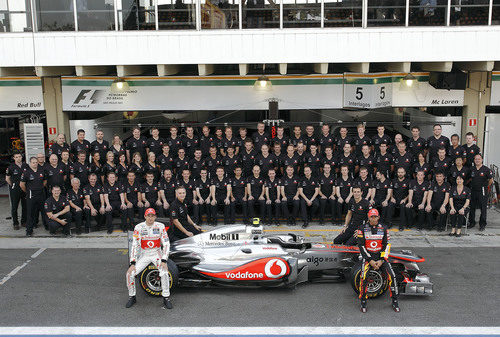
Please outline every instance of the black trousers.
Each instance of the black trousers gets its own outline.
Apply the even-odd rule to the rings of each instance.
[[[21,224],[26,224],[27,219],[26,202],[26,195],[21,189],[18,185],[12,189],[9,187],[10,200],[11,204],[11,215],[13,222],[13,226],[19,225],[18,214],[18,208],[20,202],[21,204]]]
[[[264,219],[265,215],[265,200],[257,200],[259,199],[254,197],[254,199],[250,200],[247,201],[248,215],[250,219],[254,218],[255,212],[255,204],[259,205],[259,215],[260,219]]]
[[[344,202],[340,203],[341,202],[336,201],[337,208],[336,217],[337,215],[337,220],[341,220],[343,215],[346,215],[348,210],[348,205],[345,201],[343,198]]]
[[[318,210],[319,206],[319,202],[317,198],[315,198],[312,202],[312,206],[308,206],[305,200],[303,199],[300,200],[300,204],[301,214],[302,220],[306,223],[315,216]]]
[[[281,205],[283,214],[284,217],[289,220],[292,219],[294,220],[298,217],[298,213],[300,208],[300,200],[294,200],[293,197],[287,197],[287,201],[281,201]],[[291,211],[292,216],[290,216],[290,206],[292,210],[292,213]]]
[[[217,219],[218,209],[221,208],[223,209],[224,219],[224,224],[229,224],[230,222],[230,215],[231,205],[226,205],[224,201],[226,199],[222,198],[219,198],[221,199],[216,198],[216,205],[211,205],[211,211],[212,221],[216,223]]]
[[[85,219],[85,228],[89,229],[90,227],[90,221],[89,223],[90,215],[90,210],[88,209],[83,209],[83,207],[81,211],[76,211],[75,209],[71,208],[71,212],[72,221],[74,221],[77,229],[81,229],[83,224],[83,219]]]
[[[110,201],[110,204],[112,208],[112,210],[108,211],[107,210],[105,214],[106,218],[106,226],[108,230],[112,230],[113,228],[113,222],[112,224],[114,214],[118,213],[119,216],[121,220],[121,229],[126,229],[127,227],[127,211],[121,209],[121,203],[120,199],[115,201]]]
[[[196,223],[200,224],[202,223],[202,219],[203,219],[202,215],[205,214],[207,217],[207,222],[209,222],[211,218],[211,205],[207,204],[205,202],[202,204],[198,204],[196,218],[197,216],[198,222]]]
[[[45,216],[43,208],[46,199],[45,196],[45,192],[42,190],[38,191],[28,191],[26,199],[26,208],[27,216],[26,233],[32,235],[34,226],[37,224],[40,214],[43,220]]]
[[[90,229],[92,217],[93,218],[94,218],[96,222],[96,225],[97,229],[101,229],[99,228],[104,225],[106,219],[104,214],[102,214],[99,212],[100,206],[100,204],[96,205],[93,204],[93,206],[97,211],[96,217],[91,215],[91,210],[87,211],[89,212],[84,213],[84,215],[86,218],[86,222]]]
[[[476,221],[475,220],[476,209],[479,208],[481,213],[480,214],[479,225],[482,229],[486,226],[487,210],[487,206],[488,196],[486,192],[486,188],[482,188],[481,190],[471,190],[471,204],[470,208],[469,219],[471,226],[475,225]]]
[[[351,222],[343,233],[340,233],[334,240],[334,244],[349,245],[354,245],[357,243],[357,239],[355,237],[356,230],[360,227],[356,225]]]
[[[394,215],[396,209],[400,209],[400,222],[399,226],[402,227],[408,225],[409,225],[409,220],[411,217],[411,210],[405,206],[407,205],[405,204],[401,204],[400,201],[395,202],[397,203],[390,202],[388,206],[387,217],[387,223],[392,224]]]
[[[330,210],[332,223],[337,219],[336,214],[337,206],[337,202],[333,199],[328,198],[326,199],[321,199],[319,200],[320,204],[320,222],[324,222],[325,216],[327,205]]]
[[[271,222],[274,218],[274,221],[278,222],[280,217],[281,206],[281,202],[276,203],[276,201],[272,199],[270,204],[266,203],[266,215],[267,217],[266,222]]]
[[[457,211],[457,213],[450,215],[451,219],[450,220],[452,229],[453,228],[461,229],[466,224],[466,220],[468,215],[467,213],[471,210],[467,209],[465,210],[464,215],[459,214],[458,211],[461,207],[459,208],[455,208]]]
[[[414,224],[415,224],[418,229],[423,229],[425,225],[425,220],[426,214],[425,209],[418,209],[418,205],[414,206],[411,210],[411,215],[410,222]]]
[[[128,221],[128,223],[133,225],[137,214],[139,219],[143,218],[144,214],[140,214],[141,210],[141,209],[138,205],[137,207],[137,202],[130,202],[132,203],[132,207],[127,208],[126,213],[126,221]]]
[[[58,217],[60,220],[64,220],[67,222],[65,226],[56,221],[51,219],[48,219],[47,221],[49,228],[50,233],[53,234],[60,228],[62,228],[63,235],[64,234],[68,234],[70,233],[71,215],[71,214],[72,213],[68,212]]]
[[[393,300],[397,300],[399,291],[396,279],[395,274],[390,263],[384,260],[380,268],[380,272],[381,272],[383,276],[387,277],[390,287],[390,296]],[[371,267],[368,261],[363,259],[362,263],[362,267],[360,281],[360,290],[359,297],[362,301],[367,299],[367,288],[368,282],[366,282],[366,278]]]
[[[426,217],[428,229],[432,229],[435,225],[434,218],[435,215],[437,219],[437,225],[438,229],[444,229],[446,225],[446,223],[448,212],[448,207],[446,210],[445,214],[441,214],[440,209],[442,204],[440,203],[433,203],[431,200],[431,205],[432,209],[430,212],[426,212]]]
[[[230,213],[230,223],[235,223],[236,211],[236,207],[240,206],[242,210],[242,214],[243,216],[244,222],[247,222],[248,218],[247,213],[247,201],[244,201],[242,196],[235,196],[235,201],[231,202]]]

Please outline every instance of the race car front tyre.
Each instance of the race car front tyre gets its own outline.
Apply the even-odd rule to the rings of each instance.
[[[161,296],[162,292],[161,284],[161,280],[158,269],[152,264],[150,264],[143,270],[139,276],[140,283],[142,288],[148,295],[155,296]],[[168,259],[167,263],[169,278],[169,285],[171,292],[178,284],[179,272],[176,264],[172,261]]]
[[[388,286],[388,281],[386,277],[378,270],[370,269],[366,277],[367,285],[367,298],[374,298],[380,296],[387,290]],[[351,285],[356,294],[359,294],[360,290],[360,279],[362,266],[361,263],[356,263],[353,267],[351,271]]]

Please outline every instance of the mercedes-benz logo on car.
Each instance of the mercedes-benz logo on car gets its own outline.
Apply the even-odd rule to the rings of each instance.
[[[267,262],[265,266],[265,270],[264,270],[267,277],[272,278],[279,278],[286,274],[287,270],[287,266],[286,266],[285,262],[279,259],[272,259]],[[280,270],[277,274],[276,272],[277,268],[278,266]],[[274,264],[275,265],[277,266],[273,268]]]

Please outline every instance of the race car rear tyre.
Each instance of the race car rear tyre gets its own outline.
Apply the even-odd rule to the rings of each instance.
[[[366,278],[369,282],[367,288],[367,298],[374,298],[380,296],[387,290],[388,286],[388,282],[387,278],[383,276],[380,270],[376,270],[370,269]],[[356,263],[353,267],[351,271],[351,285],[354,291],[359,295],[360,289],[360,283],[361,267],[362,267],[361,263]]]
[[[152,263],[143,270],[139,276],[140,283],[142,288],[148,295],[155,296],[161,296],[162,292],[161,285],[161,281],[158,270]],[[178,284],[179,272],[177,267],[175,263],[171,260],[167,260],[167,264],[169,277],[169,284],[171,292]]]

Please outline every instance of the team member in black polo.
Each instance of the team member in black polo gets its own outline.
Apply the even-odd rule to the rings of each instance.
[[[274,224],[279,225],[279,221],[281,205],[280,199],[281,187],[280,189],[281,182],[276,176],[276,171],[273,169],[269,169],[268,174],[268,179],[266,179],[264,187],[265,188],[266,208],[266,213],[267,217],[265,222],[270,225],[274,223]],[[274,212],[272,211],[274,207]]]
[[[243,148],[240,149],[240,155],[242,168],[243,172],[242,175],[246,178],[251,176],[253,167],[255,164],[255,160],[257,156],[257,153],[255,149],[253,149],[253,144],[251,139],[247,138],[246,139],[243,144]]]
[[[414,160],[415,162],[417,159],[417,155],[421,152],[426,151],[427,147],[427,141],[423,138],[420,135],[420,128],[417,126],[413,126],[411,130],[412,136],[408,141],[408,149]]]
[[[354,236],[357,230],[367,219],[367,215],[368,211],[371,207],[369,201],[361,197],[361,189],[357,187],[352,188],[353,198],[349,201],[348,206],[348,211],[345,220],[345,224],[341,232],[334,240],[334,244],[356,245],[356,239]]]
[[[73,156],[73,160],[76,161],[76,159],[79,155],[82,150],[85,154],[85,162],[88,162],[90,153],[90,149],[91,147],[90,142],[85,139],[85,132],[82,128],[77,131],[77,139],[71,143],[71,152]]]
[[[200,147],[202,151],[202,154],[204,157],[209,155],[209,151],[210,147],[214,145],[213,140],[213,136],[210,132],[210,128],[206,125],[205,124],[202,128],[202,134],[200,137]]]
[[[201,170],[205,165],[205,163],[202,157],[202,153],[200,148],[194,150],[194,158],[191,159],[189,163],[189,170],[190,168],[192,178],[196,180],[200,178],[200,174]]]
[[[277,159],[274,154],[270,153],[269,150],[269,146],[266,144],[262,144],[261,147],[261,153],[256,156],[255,161],[255,165],[258,165],[261,169],[261,171],[264,175],[264,172],[269,172],[270,169],[276,169],[278,165]]]
[[[233,145],[229,145],[226,149],[226,155],[222,157],[221,161],[222,165],[224,168],[225,174],[227,178],[232,178],[234,174],[234,169],[241,164],[240,156],[235,154],[235,149]]]
[[[282,160],[283,154],[281,146],[278,142],[274,142],[272,147],[273,151],[274,156],[275,154],[276,162],[276,170],[277,176],[281,177],[282,176],[283,168]],[[283,148],[286,149],[286,146]]]
[[[438,231],[443,231],[445,227],[447,218],[449,197],[450,189],[450,184],[444,181],[444,173],[438,170],[435,174],[435,180],[431,183],[428,194],[427,199],[426,214],[427,212],[427,224],[429,229],[432,229],[434,226],[434,212],[438,212]]]
[[[223,156],[227,155],[227,150],[229,146],[233,147],[233,154],[237,155],[239,153],[238,140],[233,135],[232,127],[226,125],[225,130],[225,135],[223,138],[221,146],[221,151]],[[231,175],[233,171],[232,169],[231,173]],[[226,170],[226,174],[228,173]]]
[[[330,210],[331,216],[331,223],[335,225],[336,215],[336,207],[337,209],[335,194],[335,177],[331,173],[331,168],[330,164],[326,163],[323,166],[323,173],[320,175],[319,180],[320,188],[319,192],[320,202],[320,218],[319,220],[320,224],[323,224],[325,217],[325,212],[328,204]]]
[[[355,147],[355,153],[356,157],[360,157],[362,154],[362,149],[364,145],[366,145],[370,148],[372,143],[371,139],[367,136],[365,134],[365,125],[361,123],[362,124],[358,124],[357,129],[357,135],[353,137],[353,144]]]
[[[152,128],[151,129],[151,137],[147,139],[146,144],[146,150],[149,154],[149,152],[154,152],[157,159],[161,155],[163,151],[162,149],[164,144],[165,144],[165,140],[163,138],[159,137],[159,132],[158,128],[154,127]]]
[[[183,186],[176,187],[176,198],[172,203],[170,207],[170,216],[173,226],[173,235],[168,237],[173,241],[193,236],[201,233],[201,227],[196,224],[191,218],[188,213],[188,210],[185,201],[186,194],[186,190]]]
[[[340,153],[342,153],[343,149],[346,144],[352,145],[350,147],[351,150],[353,144],[352,140],[350,136],[348,136],[348,131],[346,127],[340,127],[339,134],[340,135],[335,138],[335,152]]]
[[[418,171],[422,171],[424,172],[424,176],[426,180],[430,180],[431,176],[431,169],[430,165],[426,162],[426,159],[424,151],[417,153],[417,157],[415,162],[412,168],[412,174],[415,179]]]
[[[96,133],[96,140],[93,141],[90,145],[90,151],[91,153],[95,152],[99,152],[100,156],[101,163],[104,164],[106,160],[106,155],[107,153],[110,149],[109,142],[105,140],[104,139],[104,132],[100,130],[99,129]]]
[[[448,150],[447,156],[451,159],[451,163],[455,163],[455,159],[458,157],[466,158],[466,151],[464,147],[459,144],[459,137],[456,133],[451,136],[451,144]]]
[[[380,145],[383,144],[387,144],[387,150],[389,146],[392,142],[390,137],[386,134],[385,133],[385,127],[382,123],[377,126],[377,135],[373,136],[372,139],[373,152],[378,153],[380,152]]]
[[[125,201],[124,190],[123,185],[118,182],[115,173],[110,172],[107,178],[107,182],[103,185],[106,216],[106,223],[108,235],[113,232],[113,213],[117,213],[120,215],[121,223],[121,228],[123,232],[127,232],[127,205]]]
[[[353,182],[353,187],[360,187],[362,191],[362,197],[367,200],[368,200],[372,199],[375,192],[375,189],[373,184],[373,180],[369,177],[368,176],[368,171],[366,167],[361,167],[359,177],[355,178]]]
[[[170,212],[170,207],[172,203],[175,199],[175,190],[177,186],[177,182],[173,179],[173,175],[171,169],[167,169],[163,171],[163,176],[159,183],[160,189],[160,197],[162,201],[163,212],[165,216],[168,216]]]
[[[171,155],[170,154],[170,148],[168,144],[164,144],[162,147],[162,154],[158,157],[157,158],[157,162],[160,166],[160,168],[162,172],[167,169],[173,170],[173,159]]]
[[[332,148],[334,145],[334,137],[330,132],[330,126],[326,124],[323,124],[321,128],[321,134],[319,137],[318,143],[320,147],[320,151],[323,155],[325,153],[325,149],[328,147]]]
[[[255,165],[252,171],[252,176],[247,178],[247,196],[248,194],[247,203],[247,207],[249,218],[253,218],[255,213],[255,204],[259,205],[260,218],[264,220],[265,212],[265,197],[264,195],[265,191],[264,187],[265,179],[261,175],[261,170],[259,166]]]
[[[221,160],[217,153],[217,150],[215,146],[211,146],[209,150],[210,155],[209,156],[205,158],[204,163],[205,161],[205,167],[206,167],[208,171],[208,175],[209,179],[210,179],[216,176],[216,168],[220,166],[221,164]]]
[[[68,202],[69,200],[71,216],[76,226],[76,234],[81,234],[82,227],[84,217],[86,221],[85,226],[85,232],[88,233],[90,232],[90,224],[88,221],[90,217],[90,208],[86,205],[85,198],[83,191],[80,187],[80,182],[78,178],[74,178],[71,182],[72,188],[68,190],[67,195]]]
[[[450,194],[450,208],[451,222],[452,230],[449,235],[454,236],[461,237],[461,228],[466,222],[467,213],[469,209],[471,194],[470,189],[464,185],[464,180],[461,176],[457,176],[456,185],[452,187]]]
[[[324,155],[322,159],[322,166],[323,168],[324,164],[329,164],[331,169],[331,174],[335,175],[337,162],[335,157],[333,154],[333,149],[330,147],[326,147],[324,150]]]
[[[158,182],[154,182],[154,177],[152,173],[146,173],[146,180],[141,186],[141,200],[144,206],[140,213],[144,213],[145,209],[154,208],[157,213],[160,217],[164,216],[163,210],[162,203],[159,196],[160,190]]]
[[[86,185],[89,181],[89,176],[90,166],[86,161],[86,156],[87,156],[85,151],[80,151],[78,154],[78,161],[70,165],[70,177],[71,179],[75,178],[75,177],[79,179],[82,185]]]
[[[277,132],[276,137],[272,139],[273,144],[279,144],[281,148],[284,152],[286,148],[290,143],[290,138],[286,135],[284,133],[284,127],[282,126],[278,126],[276,130],[277,130]]]
[[[15,153],[13,156],[14,163],[10,164],[7,169],[6,174],[6,181],[9,186],[9,193],[11,205],[11,215],[13,222],[13,226],[15,230],[19,230],[18,207],[21,202],[21,223],[24,227],[26,224],[26,195],[23,191],[20,186],[21,177],[24,170],[26,166],[22,161],[22,155],[19,153]]]
[[[405,225],[407,225],[411,214],[410,210],[405,206],[408,200],[410,180],[406,177],[406,173],[404,168],[400,167],[397,171],[397,177],[393,179],[392,184],[393,194],[390,201],[388,208],[388,218],[389,228],[393,227],[393,218],[396,207],[400,212],[400,217],[399,230],[403,230]]]
[[[67,179],[63,164],[62,166],[58,161],[58,158],[56,154],[52,154],[49,158],[49,164],[44,167],[45,175],[47,179],[47,187],[48,191],[51,191],[52,187],[58,185],[61,189],[62,196],[66,194],[65,183],[66,179]]]
[[[26,193],[26,205],[27,215],[26,236],[32,236],[34,225],[38,222],[39,214],[43,216],[43,207],[45,200],[45,194],[46,178],[43,169],[38,164],[37,157],[30,157],[29,166],[26,167],[21,175],[20,184],[21,189]]]
[[[376,164],[374,156],[370,153],[370,148],[368,144],[364,144],[364,145],[359,146],[362,147],[361,151],[361,155],[357,157],[357,161],[356,165],[358,168],[363,167],[365,167],[368,171],[368,176],[373,179],[375,170]]]
[[[301,211],[301,215],[304,222],[302,226],[305,229],[309,224],[309,223],[316,214],[319,207],[319,202],[318,198],[320,186],[318,180],[312,176],[312,171],[310,167],[306,166],[304,168],[304,176],[301,180],[299,187],[299,194],[301,197],[300,201]]]
[[[142,199],[141,194],[141,186],[137,180],[134,172],[128,172],[126,181],[122,182],[122,186],[124,195],[125,203],[127,206],[127,210],[126,214],[129,228],[134,227],[134,222],[135,214],[141,211],[143,207]]]
[[[412,166],[414,161],[411,155],[411,154],[406,151],[406,144],[404,141],[400,141],[397,146],[398,150],[398,152],[394,154],[393,158],[394,168],[397,171],[400,167],[404,168],[407,177],[410,177],[411,169]]]
[[[305,155],[304,161],[304,165],[308,166],[311,168],[312,174],[315,178],[319,177],[322,158],[322,156],[318,153],[317,149],[317,145],[313,143],[314,144],[310,144],[308,148],[309,152]]]
[[[488,191],[493,182],[493,178],[492,171],[487,167],[483,165],[483,157],[478,153],[474,158],[474,167],[471,168],[471,208],[469,216],[470,222],[470,227],[475,227],[475,214],[476,208],[480,208],[481,212],[479,221],[480,231],[484,230],[487,224],[486,219],[487,214],[486,210],[488,198]]]
[[[343,153],[339,154],[337,158],[337,163],[338,167],[345,165],[348,167],[349,174],[353,177],[355,173],[355,169],[357,161],[355,157],[351,152],[351,145],[347,143],[347,144],[344,145],[343,149]]]
[[[442,172],[443,173],[445,178],[449,176],[449,171],[452,165],[450,158],[446,156],[446,151],[444,148],[440,148],[437,153],[437,155],[431,163],[431,168],[434,175],[438,172]]]
[[[293,145],[291,144],[287,146],[286,151],[287,153],[282,155],[281,159],[280,160],[282,168],[283,166],[283,171],[281,172],[283,176],[286,174],[286,169],[288,166],[292,166],[294,173],[298,173],[301,165],[300,160],[296,153],[295,154],[295,149]]]
[[[282,198],[281,203],[283,215],[287,220],[287,225],[295,225],[296,218],[297,218],[300,206],[300,199],[298,189],[300,183],[300,179],[294,174],[294,168],[292,165],[288,165],[285,169],[286,174],[281,180],[281,194]],[[290,206],[292,206],[292,216],[290,216]]]
[[[263,144],[269,144],[270,139],[271,139],[269,135],[265,130],[265,124],[261,122],[260,122],[258,123],[257,124],[257,130],[252,136],[254,146],[256,150],[256,151],[260,151],[261,148]]]
[[[170,151],[174,157],[175,156],[176,156],[178,152],[178,149],[182,147],[182,137],[178,135],[178,128],[174,126],[170,127],[170,134],[171,136],[165,140],[166,144],[169,145]]]
[[[242,175],[242,168],[238,166],[234,171],[234,176],[231,180],[231,219],[230,223],[235,223],[236,206],[241,206],[243,216],[243,220],[245,223],[248,221],[247,212],[247,196],[246,179]]]
[[[185,130],[186,134],[182,136],[182,146],[186,151],[186,153],[187,157],[192,158],[194,154],[194,150],[199,147],[199,138],[195,135],[194,134],[194,128],[191,126],[187,126]]]
[[[186,189],[186,193],[185,202],[192,217],[195,222],[197,223],[199,219],[195,218],[198,213],[198,205],[193,203],[194,198],[196,190],[196,186],[194,181],[191,177],[191,173],[190,173],[189,169],[185,168],[182,172],[182,178],[177,181],[177,186],[181,186]]]
[[[63,235],[70,236],[70,225],[71,219],[70,206],[68,201],[66,197],[61,195],[61,190],[59,186],[55,185],[52,188],[52,196],[45,201],[44,208],[47,217],[47,221],[49,228],[50,234],[55,234],[58,228],[62,228]]]
[[[392,194],[392,184],[391,180],[386,177],[382,172],[378,171],[376,173],[376,181],[374,184],[375,192],[372,196],[370,202],[373,208],[381,210],[381,220],[383,223],[387,223],[388,208]]]
[[[49,156],[53,154],[57,155],[59,159],[61,159],[61,155],[63,151],[70,151],[70,147],[66,142],[64,134],[58,134],[57,139],[56,137],[56,142],[49,145],[48,154]]]
[[[146,152],[147,142],[145,137],[141,136],[141,132],[139,127],[134,127],[132,132],[133,136],[126,142],[125,146],[127,158],[128,163],[131,164],[133,154],[137,152],[141,155],[141,158],[147,158]]]
[[[455,165],[454,165],[450,168],[449,173],[448,180],[452,186],[456,185],[456,177],[461,176],[466,186],[469,186],[470,182],[470,174],[471,170],[470,168],[463,165],[464,161],[464,157],[457,157],[455,160]]]
[[[342,215],[348,211],[348,204],[352,197],[353,178],[349,174],[348,167],[349,166],[345,165],[340,167],[340,176],[336,179],[335,184],[336,188],[337,212],[336,211],[337,219],[337,223],[341,224]]]
[[[425,178],[425,171],[418,171],[415,180],[410,181],[410,185],[408,202],[405,206],[412,211],[411,216],[408,220],[408,225],[415,224],[415,217],[417,218],[416,225],[418,230],[422,230],[424,226],[425,218],[425,207],[429,188],[430,184]]]
[[[225,178],[225,173],[223,167],[218,167],[216,170],[216,176],[211,179],[210,185],[211,213],[211,222],[213,226],[217,225],[217,218],[218,208],[222,206],[224,214],[224,224],[226,225],[230,223],[231,195],[231,184],[229,179]]]
[[[88,183],[83,189],[86,201],[86,205],[90,208],[89,217],[87,220],[89,227],[91,223],[91,218],[94,217],[97,223],[96,227],[96,231],[100,230],[100,226],[104,225],[105,219],[105,209],[103,191],[102,185],[97,182],[97,177],[94,173],[89,175]]]
[[[475,165],[474,163],[474,159],[477,154],[481,154],[480,148],[475,144],[474,143],[474,135],[471,131],[466,134],[466,144],[463,146],[466,152],[466,159],[465,166],[469,167],[473,167]]]
[[[304,139],[301,133],[302,133],[301,127],[299,126],[294,126],[293,129],[293,134],[290,138],[290,144],[291,144],[296,148],[298,143],[300,142],[304,143]]]
[[[207,168],[202,168],[200,171],[200,179],[195,180],[196,188],[196,199],[195,199],[198,204],[198,213],[196,216],[199,220],[199,224],[203,223],[202,217],[203,213],[207,215],[207,223],[210,223],[210,219],[212,219],[211,212],[211,207],[210,190],[211,182],[208,178]]]
[[[385,143],[381,143],[378,148],[379,152],[376,155],[375,160],[376,164],[377,172],[382,172],[386,177],[390,179],[392,177],[392,173],[394,170],[394,164],[393,157],[389,152],[388,154],[387,149],[388,145]]]
[[[432,161],[438,154],[438,150],[441,148],[445,148],[445,153],[447,152],[450,145],[450,141],[447,137],[442,135],[442,129],[441,125],[437,124],[436,123],[433,127],[433,136],[429,137],[427,141],[427,143],[429,151],[429,161],[432,162]]]
[[[306,133],[303,138],[304,139],[304,143],[308,152],[310,151],[310,146],[314,144],[314,145],[318,146],[318,141],[319,141],[314,132],[314,127],[311,125],[307,125],[305,129],[306,131]]]
[[[174,158],[173,164],[176,177],[180,179],[182,174],[183,170],[188,169],[189,171],[189,159],[186,155],[186,150],[183,148],[179,148],[177,154],[178,152],[178,154],[177,158]]]

